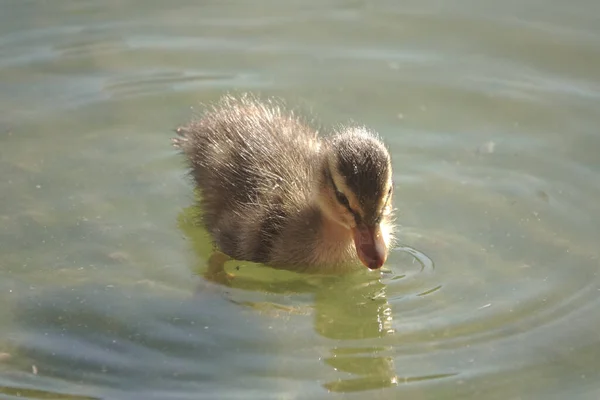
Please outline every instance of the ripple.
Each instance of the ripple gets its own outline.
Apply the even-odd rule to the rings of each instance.
[[[140,71],[133,76],[111,79],[103,86],[102,91],[109,96],[119,99],[130,97],[134,97],[167,92],[182,91],[191,91],[202,87],[236,85],[240,81],[252,80],[249,77],[240,75],[194,71]]]
[[[426,269],[432,271],[434,270],[435,266],[434,262],[428,257],[423,253],[411,247],[407,246],[397,246],[393,251],[402,251],[407,253],[413,256],[416,261],[418,261],[421,266],[421,273]]]
[[[0,19],[15,26],[0,37],[1,100],[11,137],[0,146],[6,180],[1,203],[2,237],[9,251],[2,259],[0,353],[12,355],[0,363],[0,396],[85,398],[318,398],[330,391],[360,398],[508,398],[573,397],[598,389],[599,258],[597,242],[600,211],[597,156],[598,45],[597,17],[585,8],[548,3],[544,9],[497,2],[431,8],[426,4],[301,4],[192,3],[178,7],[136,1],[120,5],[74,6],[57,2],[19,14],[8,6]],[[329,120],[356,119],[378,128],[393,151],[402,245],[392,250],[383,274],[362,271],[345,277],[312,277],[241,263],[228,265],[240,279],[224,287],[202,280],[210,240],[191,226],[177,226],[175,218],[192,200],[180,161],[168,152],[168,129],[196,102],[211,101],[223,91],[251,88],[305,99]]]

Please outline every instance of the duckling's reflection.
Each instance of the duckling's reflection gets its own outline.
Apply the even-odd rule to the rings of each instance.
[[[360,274],[340,278],[331,285],[323,287],[315,292],[315,330],[324,337],[337,340],[337,344],[331,351],[331,355],[323,360],[338,371],[350,373],[352,377],[329,382],[323,385],[329,390],[339,392],[357,391],[392,386],[397,382],[393,359],[384,355],[390,348],[363,344],[373,338],[379,338],[392,334],[392,311],[385,292],[385,287],[378,278]],[[351,345],[345,345],[345,341],[353,341]]]
[[[272,280],[263,280],[244,277],[243,271],[229,268],[228,257],[213,251],[208,235],[196,222],[197,208],[191,207],[183,211],[179,219],[180,228],[190,240],[199,261],[195,269],[208,280],[229,287],[240,289],[273,293],[314,293],[314,326],[317,333],[324,337],[336,341],[328,356],[323,361],[337,371],[349,373],[350,377],[337,379],[323,384],[327,390],[339,392],[349,392],[388,387],[397,384],[397,379],[393,359],[385,354],[391,349],[381,346],[374,346],[371,340],[393,334],[392,323],[392,311],[387,299],[385,285],[381,283],[378,274],[365,272],[339,277],[313,277],[289,273],[292,279],[284,279],[274,284]],[[244,305],[263,310],[266,305],[243,301]],[[291,313],[299,311],[290,307],[286,310]],[[279,312],[287,307],[276,306]]]

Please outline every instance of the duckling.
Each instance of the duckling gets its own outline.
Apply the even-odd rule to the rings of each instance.
[[[172,142],[187,159],[193,179],[199,191],[203,223],[219,250],[231,258],[265,264],[275,268],[327,274],[347,272],[363,265],[373,270],[379,269],[386,261],[394,232],[392,200],[393,192],[391,159],[387,149],[374,133],[361,126],[344,127],[323,138],[317,131],[273,99],[263,102],[247,94],[239,97],[225,96],[198,119],[176,130],[179,136]]]

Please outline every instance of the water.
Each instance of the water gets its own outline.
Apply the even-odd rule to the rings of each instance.
[[[0,398],[123,399],[274,399],[351,398],[470,399],[596,398],[600,395],[599,266],[600,202],[600,5],[594,1],[389,1],[121,2],[4,0],[0,20]],[[231,288],[203,280],[210,245],[204,233],[193,226],[193,194],[182,160],[168,144],[174,127],[189,120],[201,102],[211,102],[227,91],[250,91],[285,97],[293,105],[318,116],[325,126],[353,119],[378,130],[392,149],[401,244],[390,256],[386,273],[323,278],[286,273],[247,263],[228,263],[228,270],[237,276]]]

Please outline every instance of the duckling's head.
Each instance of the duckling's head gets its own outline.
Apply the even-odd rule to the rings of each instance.
[[[387,223],[392,207],[392,172],[390,156],[387,150],[374,134],[363,128],[354,127],[344,129],[329,140],[324,150],[322,170],[319,180],[318,203],[323,213],[330,219],[348,230],[352,235],[358,256],[364,265],[371,269],[378,269],[385,263],[388,254],[386,229],[382,230],[382,224]]]

